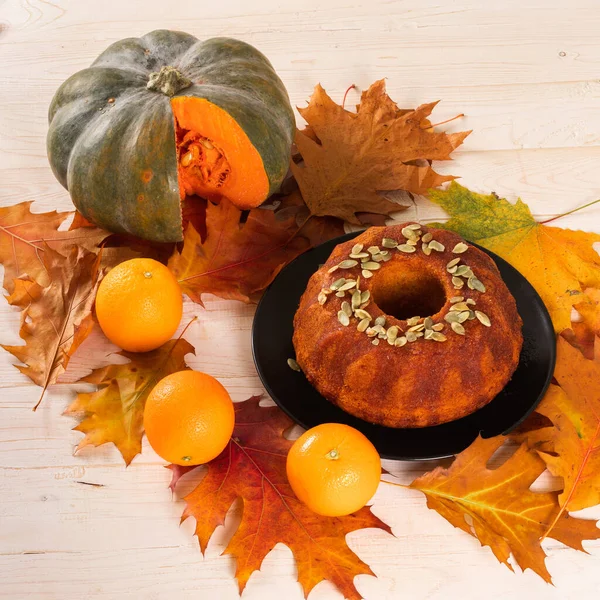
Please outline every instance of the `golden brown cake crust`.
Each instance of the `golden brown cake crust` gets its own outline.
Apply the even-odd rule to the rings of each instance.
[[[430,316],[435,324],[445,324],[441,333],[444,341],[421,337],[400,347],[391,345],[368,330],[364,332],[357,331],[359,320],[353,315],[345,327],[337,317],[343,302],[350,302],[351,289],[341,298],[330,292],[323,306],[318,302],[319,294],[341,278],[356,280],[361,273],[361,265],[329,273],[329,269],[348,259],[357,243],[364,245],[363,254],[370,247],[377,246],[383,251],[382,238],[391,238],[401,244],[408,242],[402,231],[409,223],[387,227],[372,227],[354,239],[336,246],[328,260],[311,278],[295,315],[293,340],[297,361],[311,384],[326,398],[347,412],[367,421],[393,427],[423,427],[445,423],[468,415],[491,401],[508,382],[517,366],[522,345],[521,322],[514,299],[505,285],[493,260],[486,254],[470,244],[464,253],[452,253],[455,246],[464,240],[452,232],[423,226],[418,235],[432,234],[433,239],[444,246],[444,251],[433,250],[426,256],[420,239],[411,254],[389,248],[390,257],[367,279],[360,275],[360,291],[370,291],[371,299],[365,309],[371,317],[370,328],[377,317],[386,316],[385,330],[395,325],[399,330],[398,337],[404,337],[410,326],[406,321],[408,314],[398,318],[385,313],[378,304],[392,306],[393,295],[413,295],[409,302],[414,302],[420,286],[429,291],[421,297],[425,305],[437,301],[444,306]],[[476,302],[468,308],[480,311],[489,317],[492,326],[486,327],[477,317],[463,322],[464,335],[455,332],[445,318],[457,302],[451,302],[457,295]],[[485,292],[470,288],[465,277],[462,289],[457,289],[446,265],[455,258],[460,258],[459,265],[466,265],[485,286]]]

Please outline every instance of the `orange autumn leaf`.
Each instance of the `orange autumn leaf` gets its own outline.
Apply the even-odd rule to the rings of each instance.
[[[73,220],[69,226],[69,230],[75,230],[81,228],[92,228],[96,227],[93,223],[88,220],[77,210],[75,210]]]
[[[95,227],[78,228],[73,230],[59,231],[59,228],[72,213],[68,212],[59,213],[55,211],[40,213],[31,213],[32,202],[24,202],[19,204],[0,208],[0,263],[4,265],[5,270],[3,286],[10,294],[14,288],[13,280],[20,277],[28,277],[44,286],[50,282],[44,265],[44,256],[46,245],[57,252],[65,254],[70,246],[76,244],[88,250],[96,250],[97,245],[110,234]]]
[[[129,363],[112,365],[97,369],[79,381],[98,385],[98,390],[90,393],[80,393],[64,414],[71,415],[83,415],[82,421],[73,429],[86,434],[77,447],[76,451],[88,445],[98,446],[107,443],[113,443],[118,449],[128,466],[135,456],[141,452],[141,442],[143,434],[143,415],[146,399],[156,383],[166,375],[189,368],[185,362],[185,355],[195,352],[194,347],[184,339],[180,338],[169,341],[159,348],[150,352],[142,353],[132,353],[123,351],[118,354],[129,359]]]
[[[553,426],[530,431],[526,436],[527,444],[538,452],[552,474],[563,478],[563,489],[559,496],[559,503],[564,511],[575,511],[600,504],[600,417],[600,362],[586,358],[563,338],[559,337],[557,345],[557,361],[554,377],[558,385],[552,385],[536,411],[549,419]]]
[[[410,487],[426,494],[428,507],[436,511],[453,525],[478,539],[483,546],[489,546],[497,559],[513,570],[508,560],[512,552],[517,563],[523,570],[530,568],[549,583],[552,579],[545,565],[545,554],[539,542],[545,534],[575,549],[583,550],[582,540],[600,539],[600,531],[594,521],[575,518],[561,511],[558,502],[558,492],[532,492],[530,487],[546,468],[545,462],[523,443],[506,462],[496,469],[488,469],[487,463],[496,450],[504,444],[506,438],[500,436],[488,439],[479,438],[468,448],[459,454],[449,468],[438,467],[413,481]],[[549,527],[555,522],[554,528],[547,534]]]
[[[571,327],[571,309],[584,310],[591,299],[582,292],[586,287],[600,287],[600,257],[592,245],[600,240],[598,234],[552,227],[536,222],[528,206],[520,200],[513,204],[492,194],[488,195],[478,194],[454,182],[445,190],[431,190],[430,198],[448,212],[451,218],[445,223],[436,225],[455,232],[468,240],[479,244],[501,256],[521,272],[535,288],[547,307],[557,333]]]
[[[291,169],[311,214],[318,216],[334,216],[355,224],[361,224],[356,214],[363,212],[387,215],[404,207],[383,197],[380,192],[402,190],[423,195],[427,190],[453,178],[437,174],[428,161],[449,159],[452,151],[459,146],[470,132],[448,134],[433,131],[428,118],[437,103],[424,104],[413,110],[399,109],[386,93],[384,80],[379,80],[362,94],[356,113],[346,110],[332,100],[321,86],[317,85],[307,107],[298,110],[309,125],[305,130],[296,132],[295,143],[304,162],[298,164],[292,160]]]
[[[270,284],[281,269],[310,245],[298,232],[294,219],[278,221],[271,210],[254,209],[249,212],[246,221],[242,222],[242,212],[227,200],[223,200],[217,205],[208,202],[206,212],[207,235],[204,243],[191,222],[185,230],[183,250],[175,250],[167,264],[178,280],[183,292],[196,302],[202,304],[202,295],[208,293],[227,299],[233,299],[248,302],[253,294],[262,290]]]
[[[594,360],[596,354],[600,354],[600,349],[595,352],[595,340],[596,336],[593,330],[589,329],[584,322],[573,322],[570,329],[565,330],[561,332],[561,336],[581,352],[583,356],[591,360]],[[600,360],[600,355],[595,359]]]
[[[600,289],[598,288],[589,287],[584,290],[585,301],[581,302],[576,308],[583,320],[583,322],[595,335],[600,335]]]
[[[185,497],[186,507],[181,521],[194,516],[201,552],[206,549],[208,542],[216,527],[223,525],[227,512],[236,499],[241,498],[243,502],[243,514],[241,524],[225,550],[236,559],[236,573],[241,593],[253,571],[259,569],[265,556],[280,542],[288,546],[296,557],[299,581],[307,596],[317,583],[325,579],[334,583],[347,599],[357,600],[361,597],[353,585],[355,575],[373,573],[348,547],[345,540],[346,534],[359,529],[377,527],[389,532],[389,528],[366,507],[347,517],[322,517],[311,511],[295,497],[286,477],[286,456],[292,443],[282,436],[293,423],[278,407],[259,407],[260,397],[254,397],[246,401],[235,404],[235,429],[231,440],[221,455],[208,464],[208,472],[197,487]],[[172,466],[174,478],[173,487],[180,475],[190,469]]]
[[[89,334],[93,326],[92,308],[100,278],[99,264],[101,257],[80,247],[72,246],[66,258],[46,245],[43,255],[43,264],[50,283],[44,287],[30,279],[15,279],[13,293],[8,299],[9,303],[22,309],[20,335],[26,345],[2,346],[25,364],[15,366],[43,389],[42,394],[66,369],[70,359],[77,348]]]
[[[86,228],[94,231],[90,239],[94,241],[97,235],[97,244],[102,243],[102,254],[101,267],[109,269],[126,260],[139,257],[141,255],[159,260],[159,255],[165,256],[165,248],[168,244],[152,244],[136,238],[122,234],[112,234],[98,228],[79,213],[79,211],[75,210],[73,220],[69,228],[69,231]],[[172,251],[172,245],[168,245],[168,250],[167,259]],[[91,250],[96,250],[96,247],[92,244]],[[90,244],[83,244],[86,248]],[[74,242],[80,244],[77,239]]]

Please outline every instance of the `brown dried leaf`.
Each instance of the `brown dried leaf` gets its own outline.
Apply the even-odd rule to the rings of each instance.
[[[73,246],[66,257],[46,246],[43,255],[43,264],[49,283],[45,288],[30,279],[18,279],[14,281],[14,291],[8,301],[22,309],[20,336],[26,342],[23,346],[2,346],[25,364],[15,366],[43,389],[42,396],[47,387],[56,382],[58,376],[64,372],[72,355],[93,328],[92,308],[100,278],[99,264],[101,257],[80,247]]]
[[[382,197],[381,192],[403,190],[417,194],[424,194],[430,189],[454,178],[435,173],[429,162],[433,160],[448,160],[452,151],[459,146],[470,132],[448,134],[431,130],[428,118],[437,103],[424,104],[413,110],[400,110],[386,93],[384,80],[379,80],[363,93],[356,113],[349,112],[332,100],[321,86],[317,85],[307,107],[298,110],[309,125],[306,130],[297,132],[295,142],[303,160],[300,165],[292,161],[290,167],[311,214],[318,216],[334,216],[358,225],[356,213],[363,212],[388,215],[404,207]]]
[[[291,218],[295,219],[297,227],[301,228],[301,235],[308,240],[311,247],[317,246],[330,240],[345,234],[343,221],[334,217],[320,217],[312,216],[301,195],[297,188],[286,196],[279,197],[280,205],[275,211],[275,215],[278,221],[285,221]]]
[[[167,264],[177,278],[184,293],[196,302],[202,304],[202,294],[209,293],[225,298],[250,302],[251,295],[262,290],[270,284],[283,266],[309,247],[308,241],[300,235],[293,219],[279,222],[271,210],[254,209],[249,212],[246,221],[242,222],[242,212],[225,199],[217,205],[208,202],[206,218],[207,228],[206,240],[202,242],[201,237],[191,223],[186,228],[182,252],[176,249]]]
[[[46,286],[50,281],[43,260],[46,244],[55,251],[65,255],[68,251],[68,247],[76,244],[88,250],[97,252],[97,247],[110,233],[95,227],[81,227],[74,230],[58,231],[59,227],[73,213],[69,212],[59,213],[55,211],[40,213],[32,213],[30,209],[33,202],[24,202],[19,204],[0,208],[0,261],[5,267],[3,286],[10,294],[14,288],[13,279],[28,277],[36,281],[42,286]]]

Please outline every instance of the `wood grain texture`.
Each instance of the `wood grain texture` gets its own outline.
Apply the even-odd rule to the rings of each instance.
[[[442,99],[433,115],[440,121],[464,113],[450,128],[475,130],[451,162],[438,165],[440,171],[461,176],[461,183],[481,192],[493,191],[514,201],[520,195],[540,217],[549,217],[600,197],[600,13],[596,0],[491,3],[481,0],[368,1],[308,0],[298,4],[273,0],[166,3],[158,0],[69,0],[6,0],[0,4],[0,205],[34,199],[34,210],[70,209],[68,195],[55,180],[46,161],[47,107],[56,88],[70,74],[87,66],[111,42],[158,28],[182,29],[202,38],[224,35],[242,38],[265,51],[281,75],[294,105],[303,105],[318,81],[338,100],[351,82],[362,88],[384,76],[391,96],[404,106]],[[72,456],[80,434],[70,431],[73,421],[61,414],[76,392],[91,386],[69,384],[94,368],[113,361],[115,348],[96,330],[76,353],[59,385],[52,388],[38,413],[30,411],[40,391],[14,369],[10,355],[0,352],[0,598],[70,599],[90,598],[149,599],[206,598],[224,600],[238,598],[233,559],[220,554],[239,521],[239,507],[233,507],[224,527],[215,532],[205,557],[200,556],[190,521],[177,527],[183,504],[169,495],[167,470],[147,445],[127,470],[114,447],[87,448]],[[600,543],[587,543],[588,555],[568,550],[553,540],[545,542],[556,587],[547,586],[530,572],[513,574],[497,563],[490,552],[427,509],[422,495],[382,484],[373,501],[375,513],[392,526],[395,537],[374,529],[349,535],[349,544],[378,577],[357,577],[357,587],[367,600],[426,599],[593,599],[600,595]],[[239,401],[262,390],[249,352],[253,307],[216,299],[207,301],[206,311],[186,301],[184,323],[198,315],[186,336],[197,350],[189,365],[217,376]],[[301,599],[293,558],[288,548],[278,544],[251,579],[243,598],[250,600]],[[0,301],[0,342],[18,343],[18,313]],[[600,232],[600,207],[561,220],[560,225]],[[431,464],[386,462],[385,467],[405,483]],[[425,201],[402,215],[427,222],[445,217],[439,208]],[[325,582],[311,593],[310,600],[333,600],[341,595]],[[586,510],[587,517],[600,519],[600,508]],[[553,481],[547,476],[538,485],[549,486]],[[351,91],[348,102],[357,102],[358,95]]]

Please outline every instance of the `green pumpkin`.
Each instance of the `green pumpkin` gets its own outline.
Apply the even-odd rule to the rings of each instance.
[[[140,38],[130,38],[114,43],[88,68],[73,75],[57,90],[49,110],[48,155],[55,176],[69,192],[76,207],[88,220],[111,232],[128,233],[151,241],[170,242],[182,240],[181,199],[187,195],[197,194],[215,201],[226,198],[243,209],[257,206],[278,189],[288,169],[295,122],[286,90],[267,58],[249,44],[229,38],[215,38],[202,42],[186,33],[158,29]]]

